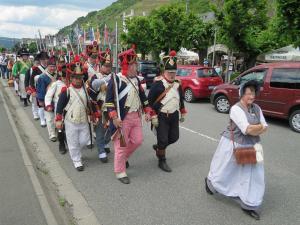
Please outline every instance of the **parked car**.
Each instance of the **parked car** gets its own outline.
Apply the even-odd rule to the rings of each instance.
[[[178,65],[176,74],[176,78],[181,81],[182,87],[184,94],[185,101],[192,102],[198,98],[209,98],[213,89],[218,85],[222,84],[223,82],[222,78],[217,74],[214,68],[210,67],[199,66],[189,65]]]
[[[275,63],[263,64],[252,68],[243,73],[232,81],[232,82],[218,86],[213,90],[211,97],[211,103],[214,104],[216,111],[223,113],[228,113],[231,106],[238,102],[239,98],[238,93],[240,85],[249,80],[257,80],[261,85],[260,92],[255,101],[262,109],[263,113],[268,116],[273,117],[287,119],[289,120],[290,127],[296,132],[300,132],[300,62],[282,62],[280,63]]]
[[[159,72],[157,63],[153,61],[138,61],[138,68],[139,76],[140,76],[144,77],[147,87],[150,87],[153,82],[153,79],[157,76]]]

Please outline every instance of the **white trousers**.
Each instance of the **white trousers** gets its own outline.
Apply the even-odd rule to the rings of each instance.
[[[31,94],[32,109],[33,117],[35,118],[39,118],[38,108],[37,103],[36,97],[33,97]]]
[[[41,125],[46,125],[46,121],[45,117],[44,108],[43,107],[39,107],[38,109],[38,113],[40,118],[40,121]]]
[[[45,113],[44,111],[46,119],[47,127],[50,140],[52,137],[56,137],[56,133],[54,121],[55,116],[54,112],[49,112],[45,111]]]
[[[89,141],[90,138],[89,129],[88,123],[76,124],[65,120],[65,129],[68,147],[71,159],[72,159],[74,165],[74,167],[76,163],[81,162],[81,150],[86,146]]]
[[[19,96],[19,86],[17,81],[15,79],[14,81],[14,88],[15,90],[18,94]]]
[[[27,98],[27,95],[25,87],[25,74],[20,74],[19,85],[19,91],[22,98]]]

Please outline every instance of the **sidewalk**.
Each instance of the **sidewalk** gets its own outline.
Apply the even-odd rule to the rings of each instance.
[[[1,142],[0,151],[0,200],[1,204],[0,209],[0,225],[43,225],[47,224],[39,203],[38,198],[35,192],[29,176],[25,167],[17,141],[12,128],[8,120],[8,117],[6,113],[2,99],[0,97],[0,144]]]

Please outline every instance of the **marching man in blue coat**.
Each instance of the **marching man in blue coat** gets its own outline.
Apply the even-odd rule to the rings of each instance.
[[[128,159],[137,148],[141,145],[143,140],[142,123],[142,112],[146,113],[145,118],[148,122],[150,118],[150,107],[148,107],[148,101],[139,79],[137,76],[137,63],[135,50],[132,48],[118,55],[122,68],[122,72],[116,75],[114,74],[108,85],[106,100],[106,104],[109,115],[112,122],[112,139],[114,143],[114,149],[115,153],[114,158],[114,171],[118,180],[125,184],[129,184],[130,180],[126,172],[126,168],[129,167]]]

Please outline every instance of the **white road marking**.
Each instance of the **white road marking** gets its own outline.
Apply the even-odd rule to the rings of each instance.
[[[220,141],[214,138],[199,132],[193,130],[182,126],[179,126],[180,128],[195,134],[207,139],[208,139],[214,142],[218,142]]]

